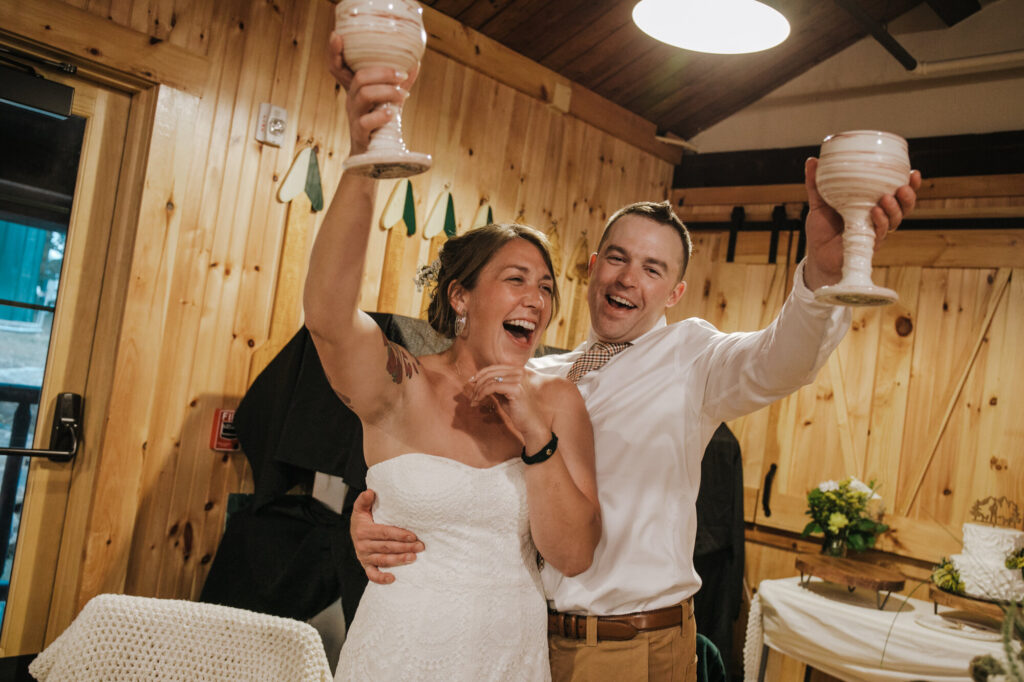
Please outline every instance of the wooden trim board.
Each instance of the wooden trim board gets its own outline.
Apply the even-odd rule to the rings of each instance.
[[[104,19],[97,15],[57,0],[0,0],[0,35],[28,40],[53,52],[66,55],[72,63],[98,66],[100,71],[112,70],[135,77],[142,83],[165,84],[200,97],[210,70],[209,60],[204,56]]]

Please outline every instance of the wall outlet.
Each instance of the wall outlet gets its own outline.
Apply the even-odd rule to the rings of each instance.
[[[256,135],[257,141],[273,146],[279,147],[283,143],[286,129],[287,112],[284,108],[275,106],[268,103],[263,103],[260,105]]]

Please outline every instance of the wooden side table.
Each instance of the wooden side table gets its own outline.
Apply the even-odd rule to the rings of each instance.
[[[876,603],[879,610],[883,609],[892,592],[902,590],[905,585],[905,577],[897,571],[873,564],[840,557],[835,557],[817,554],[799,554],[796,559],[796,567],[800,572],[802,586],[812,575],[827,581],[846,585],[851,593],[858,587],[876,591]],[[885,592],[884,599],[881,592]]]

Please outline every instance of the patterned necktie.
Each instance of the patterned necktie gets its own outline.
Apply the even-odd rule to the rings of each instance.
[[[615,355],[631,345],[631,343],[614,343],[596,342],[574,362],[569,371],[567,377],[572,383],[577,383],[586,373],[600,368]]]

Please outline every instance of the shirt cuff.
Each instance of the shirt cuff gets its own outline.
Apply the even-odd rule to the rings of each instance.
[[[835,304],[827,303],[819,301],[814,297],[813,291],[808,288],[804,280],[804,270],[806,261],[806,257],[797,264],[794,275],[793,297],[800,302],[824,310],[829,310],[838,306]]]

